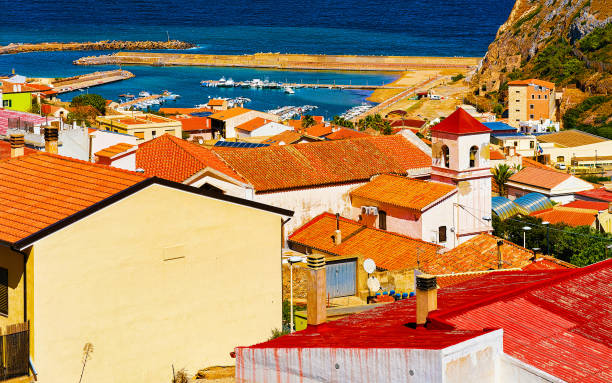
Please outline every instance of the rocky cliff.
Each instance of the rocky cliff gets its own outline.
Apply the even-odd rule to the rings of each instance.
[[[477,72],[472,78],[471,83],[476,95],[503,90],[506,81],[529,76],[535,76],[555,82],[560,86],[574,85],[591,93],[610,93],[612,86],[609,73],[610,69],[609,44],[604,44],[591,51],[586,51],[580,47],[581,40],[594,31],[609,30],[607,26],[612,20],[612,0],[517,0],[508,19],[499,29],[494,41],[490,46]]]

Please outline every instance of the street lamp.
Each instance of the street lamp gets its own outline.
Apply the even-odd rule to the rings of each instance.
[[[296,263],[303,262],[303,258],[299,256],[292,256],[288,258],[288,262],[290,266],[290,332],[293,333],[294,331],[294,319],[293,298],[293,281],[292,272],[293,264]]]
[[[528,226],[525,226],[523,227],[522,228],[524,232],[523,235],[523,247],[526,248],[526,232],[532,229]]]
[[[546,221],[542,222],[543,225],[546,225],[546,255],[550,255],[550,251],[549,232],[550,222]]]

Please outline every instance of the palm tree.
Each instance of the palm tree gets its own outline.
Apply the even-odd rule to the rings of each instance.
[[[515,172],[511,167],[506,164],[500,164],[496,167],[492,169],[493,179],[496,184],[497,184],[499,191],[500,196],[507,196],[505,184],[509,179]]]
[[[309,115],[304,115],[301,124],[304,129],[306,129],[317,124],[313,116]]]

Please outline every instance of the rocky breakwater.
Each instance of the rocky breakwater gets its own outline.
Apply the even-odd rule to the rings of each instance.
[[[195,47],[196,45],[191,43],[177,40],[161,41],[115,41],[105,40],[107,41],[87,42],[71,42],[67,43],[53,42],[49,42],[29,44],[11,44],[0,47],[0,54],[11,54],[42,51],[75,51],[98,50],[180,50]]]

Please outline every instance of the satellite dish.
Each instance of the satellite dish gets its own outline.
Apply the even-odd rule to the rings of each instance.
[[[369,274],[373,273],[375,271],[376,267],[374,260],[373,260],[370,258],[369,258],[365,260],[363,264],[364,270]]]
[[[199,139],[198,141],[201,146],[204,142],[203,139]]]
[[[369,276],[367,282],[367,286],[371,293],[374,293],[380,290],[380,284],[379,280],[375,277],[373,276]]]

